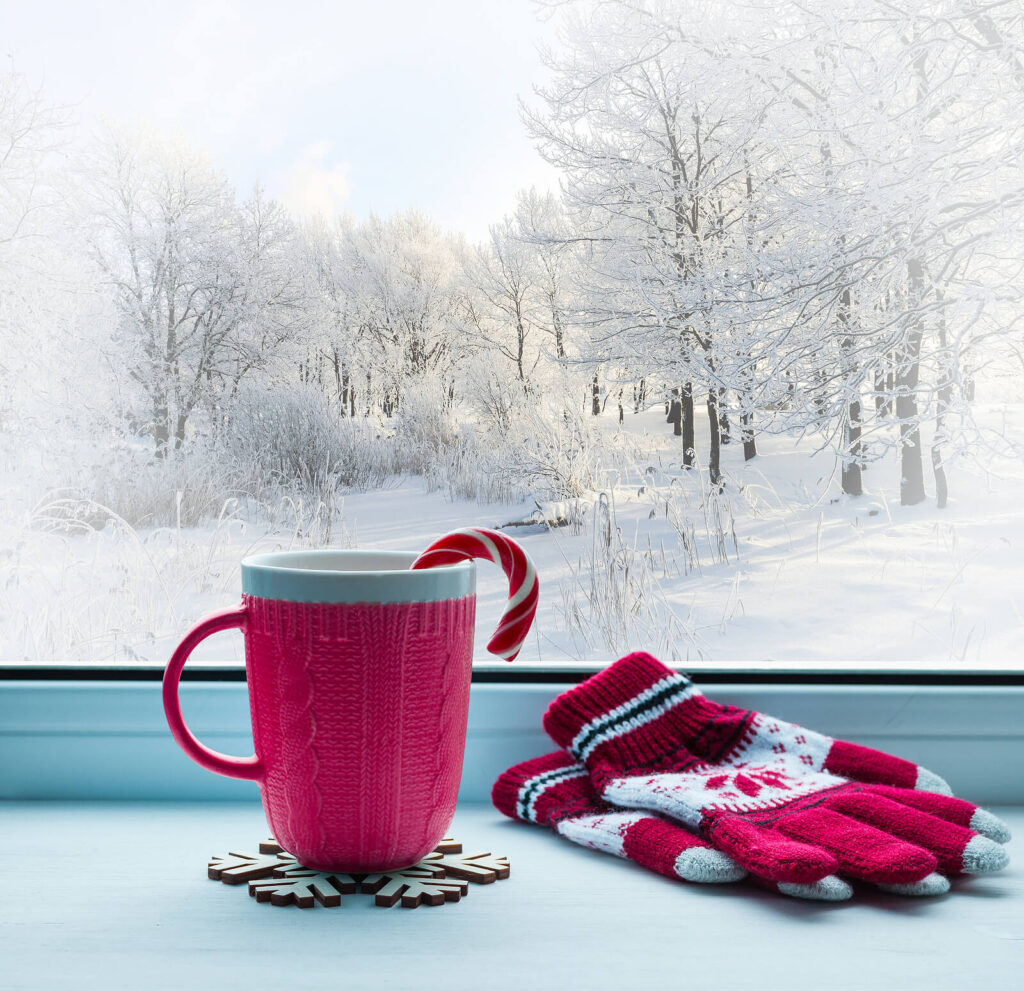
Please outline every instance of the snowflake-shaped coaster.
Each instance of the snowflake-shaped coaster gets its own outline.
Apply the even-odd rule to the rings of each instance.
[[[265,844],[261,844],[259,853],[243,852],[230,852],[225,856],[213,856],[208,865],[208,877],[229,884],[240,884],[244,882],[271,876],[277,870],[289,863],[294,866],[296,861],[290,855],[283,853],[278,846],[273,854],[264,851]]]
[[[259,902],[270,902],[277,907],[294,904],[301,908],[313,907],[315,901],[326,907],[336,907],[341,904],[341,895],[354,894],[359,888],[358,882],[349,874],[330,874],[307,869],[299,865],[276,870],[271,878],[249,881],[249,893]]]
[[[442,871],[432,866],[422,871],[418,870],[419,864],[399,871],[366,875],[360,885],[361,892],[375,894],[375,905],[390,907],[400,900],[403,908],[414,908],[423,903],[434,906],[442,904],[446,901],[459,901],[468,891],[468,882],[460,879],[447,879]]]
[[[510,870],[507,858],[482,851],[463,853],[461,844],[447,836],[421,862],[401,870],[366,875],[323,872],[301,865],[272,839],[260,842],[258,852],[237,851],[212,858],[208,865],[208,877],[235,885],[248,882],[249,893],[259,902],[269,902],[276,906],[296,905],[301,908],[313,907],[317,902],[324,907],[336,907],[341,904],[342,896],[358,892],[375,895],[375,905],[389,907],[399,902],[403,907],[414,908],[421,904],[440,905],[447,901],[458,901],[468,893],[469,883],[486,884],[509,876]]]

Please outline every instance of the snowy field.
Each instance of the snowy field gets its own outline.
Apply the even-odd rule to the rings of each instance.
[[[618,449],[644,452],[640,461],[605,465],[605,489],[565,509],[579,521],[556,529],[512,528],[538,565],[542,589],[537,622],[518,664],[603,663],[631,649],[647,648],[662,658],[696,666],[1002,669],[1019,667],[1024,650],[1024,474],[1019,463],[992,461],[985,472],[952,471],[950,507],[899,507],[896,463],[884,460],[865,471],[866,494],[858,499],[841,498],[833,455],[814,453],[816,437],[760,437],[760,456],[745,466],[738,443],[724,448],[723,467],[730,482],[722,497],[706,499],[707,474],[681,471],[678,443],[659,408],[627,418]],[[4,664],[164,664],[178,638],[203,613],[238,601],[240,559],[249,553],[318,543],[301,525],[230,503],[220,518],[200,527],[136,529],[111,521],[100,530],[55,531],[40,512],[10,515],[0,526],[0,659]],[[535,505],[452,502],[441,492],[426,492],[421,478],[405,476],[379,491],[346,494],[333,519],[330,545],[417,550],[450,529],[470,524],[500,526],[529,516]],[[477,661],[489,661],[484,646],[502,607],[504,581],[492,568],[480,565]],[[1017,437],[1024,436],[1024,405],[980,409],[980,419]],[[199,662],[241,662],[241,638],[228,635],[210,640],[196,656]],[[602,424],[615,431],[610,414]]]

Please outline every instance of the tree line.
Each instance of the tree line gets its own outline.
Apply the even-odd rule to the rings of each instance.
[[[98,339],[118,410],[164,459],[200,429],[217,431],[243,383],[300,383],[320,389],[346,417],[395,417],[410,391],[428,383],[438,403],[472,410],[500,430],[510,428],[526,405],[546,411],[555,428],[565,407],[620,416],[673,401],[684,466],[698,462],[697,407],[706,408],[708,468],[712,484],[722,486],[721,446],[736,440],[751,459],[760,434],[812,430],[837,453],[844,493],[860,495],[864,468],[895,448],[900,460],[900,500],[909,506],[926,499],[926,453],[939,506],[948,499],[947,464],[975,438],[970,402],[977,377],[1020,367],[1020,255],[1024,177],[1020,100],[1024,97],[1024,15],[1016,4],[977,0],[845,0],[807,4],[754,0],[741,7],[683,0],[572,0],[541,5],[560,26],[558,43],[546,53],[547,79],[522,105],[522,118],[540,153],[562,175],[559,194],[525,190],[483,243],[471,244],[413,210],[393,217],[297,219],[258,189],[244,200],[200,153],[151,133],[107,130],[55,181],[40,181],[60,142],[60,122],[25,81],[9,73],[0,89],[0,189],[0,294],[7,351],[24,353],[36,307],[14,300],[25,281],[14,261],[58,250],[73,253],[87,277],[91,319],[107,329]],[[0,394],[16,395],[26,363],[0,359]],[[80,233],[70,249],[54,225]]]

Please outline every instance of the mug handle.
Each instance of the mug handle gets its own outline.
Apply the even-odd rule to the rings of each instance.
[[[188,756],[203,768],[231,778],[260,781],[264,775],[264,767],[258,755],[243,758],[222,754],[201,743],[188,728],[181,713],[179,694],[179,679],[186,660],[202,640],[219,631],[236,628],[244,631],[247,619],[247,608],[244,604],[239,607],[219,611],[200,621],[184,638],[174,652],[164,673],[162,695],[165,714],[173,737]]]

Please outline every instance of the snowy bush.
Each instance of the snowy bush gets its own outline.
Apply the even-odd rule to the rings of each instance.
[[[352,538],[336,508],[329,518],[316,517],[320,508],[285,499],[272,509],[274,521],[252,521],[252,507],[231,500],[200,526],[133,527],[107,507],[82,498],[58,496],[38,506],[34,514],[23,520],[0,521],[5,579],[0,585],[0,627],[4,633],[2,657],[5,662],[109,664],[142,661],[164,663],[184,630],[204,611],[237,600],[239,562],[251,553],[317,547],[329,541],[335,546],[351,546]],[[241,660],[236,642],[224,637],[206,658]]]
[[[93,467],[80,484],[64,493],[65,499],[48,499],[39,508],[39,513],[46,512],[53,521],[66,513],[69,523],[73,520],[101,529],[112,519],[116,518],[133,527],[154,526],[194,526],[220,515],[227,501],[238,494],[239,478],[226,466],[218,464],[206,447],[182,450],[165,459],[156,459],[151,449],[133,447],[116,449],[100,464]]]
[[[495,459],[511,484],[526,489],[538,500],[573,500],[593,492],[599,484],[602,443],[595,427],[576,411],[566,406],[552,408],[537,397],[523,394],[515,403],[508,428],[494,438]]]
[[[264,498],[267,488],[280,488],[327,501],[340,488],[360,491],[384,486],[398,469],[393,442],[375,422],[345,417],[316,387],[294,386],[286,390],[246,390],[240,393],[229,409],[217,443],[229,460],[249,473],[259,488],[254,494]]]
[[[501,459],[500,453],[490,441],[470,429],[465,429],[458,434],[453,442],[438,450],[435,456],[425,469],[424,476],[429,491],[444,491],[451,500],[465,500],[483,503],[520,503],[529,497],[530,489],[522,480],[511,477]]]
[[[445,454],[460,444],[460,434],[444,384],[435,379],[411,380],[406,387],[394,423],[394,447],[398,465],[402,471],[420,475],[427,475],[434,466],[445,459]]]
[[[419,449],[423,456],[417,464],[403,456],[404,466],[425,476],[429,490],[446,490],[451,498],[484,502],[571,501],[593,492],[597,484],[602,444],[596,430],[577,413],[566,409],[555,411],[536,396],[526,394],[516,385],[499,398],[495,393],[474,394],[471,408],[460,410],[460,425],[456,428],[452,414],[447,417],[447,432],[428,435],[432,443],[421,442]]]
[[[667,559],[663,546],[659,551],[648,538],[645,547],[637,530],[632,541],[624,538],[615,510],[614,498],[603,492],[595,502],[590,518],[590,546],[574,564],[567,560],[569,578],[562,584],[560,618],[582,658],[595,651],[617,653],[645,647],[666,661],[679,662],[701,655],[699,640],[691,622],[680,616],[678,606],[670,601],[660,583],[677,575],[676,561]]]

